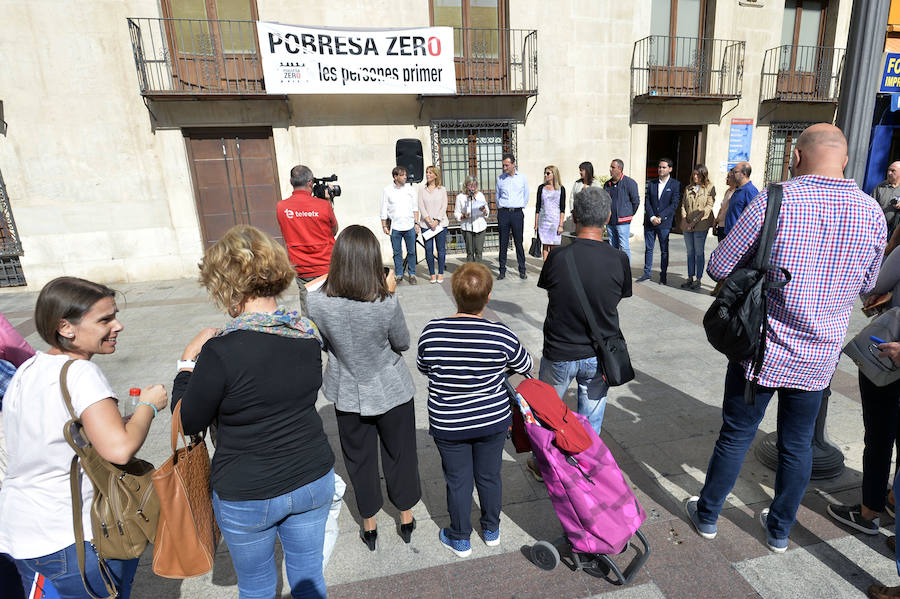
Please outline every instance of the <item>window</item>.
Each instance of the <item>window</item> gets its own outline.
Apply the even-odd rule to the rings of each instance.
[[[654,49],[656,61],[654,64],[671,66],[690,66],[696,64],[699,40],[704,34],[704,24],[706,9],[706,0],[653,0],[651,11],[651,35],[670,38],[658,44]]]
[[[262,91],[262,77],[259,62],[254,21],[259,17],[255,0],[162,0],[163,16],[168,19],[166,29],[169,40],[169,49],[174,58],[172,67],[177,90],[201,89],[235,92],[248,91]]]
[[[810,72],[815,70],[817,59],[817,52],[812,48],[824,45],[824,33],[826,2],[805,0],[786,0],[783,19],[781,46],[793,46],[790,52],[782,52],[780,69],[785,70]]]
[[[790,178],[789,168],[792,152],[798,137],[807,127],[813,124],[808,122],[777,122],[770,125],[764,185],[767,185],[772,182],[780,182]]]
[[[432,152],[433,163],[441,168],[443,183],[449,193],[448,214],[452,227],[456,225],[453,214],[456,195],[463,191],[466,177],[472,175],[478,179],[479,189],[488,201],[491,208],[491,214],[488,220],[489,224],[496,223],[495,187],[497,178],[502,172],[502,155],[507,152],[516,153],[516,122],[511,120],[472,121],[460,120],[438,120],[431,123]],[[489,233],[485,247],[496,247],[496,240]],[[447,245],[451,249],[463,247],[461,241],[455,246],[452,238]]]
[[[508,58],[510,41],[505,0],[430,0],[431,25],[453,27],[457,85],[459,93],[485,93],[508,87]]]

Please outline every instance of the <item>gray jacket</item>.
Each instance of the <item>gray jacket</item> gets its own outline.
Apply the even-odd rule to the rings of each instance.
[[[400,304],[394,295],[383,301],[365,302],[327,296],[322,290],[308,294],[308,309],[310,318],[316,323],[325,341],[328,358],[323,384],[323,395],[341,411],[358,413],[363,416],[380,415],[414,397],[415,388],[411,374],[400,353],[410,347],[410,336]]]

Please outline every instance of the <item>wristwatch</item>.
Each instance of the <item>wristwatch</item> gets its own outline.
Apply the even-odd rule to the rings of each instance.
[[[188,369],[192,370],[195,368],[196,362],[195,360],[177,360],[177,371],[184,369]]]

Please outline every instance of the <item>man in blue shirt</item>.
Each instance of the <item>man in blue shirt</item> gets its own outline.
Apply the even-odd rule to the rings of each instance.
[[[726,236],[734,226],[741,214],[752,199],[758,195],[758,190],[750,180],[751,170],[751,165],[747,162],[738,162],[732,170],[733,176],[737,186],[730,199],[726,216],[724,230]]]
[[[496,204],[498,208],[499,243],[499,272],[498,279],[504,279],[506,275],[506,266],[509,238],[511,230],[515,247],[520,279],[527,279],[524,246],[523,248],[524,210],[528,201],[528,185],[526,177],[516,171],[516,161],[513,154],[507,153],[502,156],[502,167],[503,173],[498,177],[496,185]]]

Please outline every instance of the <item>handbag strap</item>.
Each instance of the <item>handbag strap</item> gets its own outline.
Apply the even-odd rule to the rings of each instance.
[[[97,554],[99,571],[108,595],[104,598],[93,595],[86,579],[85,568],[85,556],[82,510],[82,498],[80,485],[78,479],[79,461],[82,451],[73,438],[71,431],[73,425],[81,427],[81,419],[75,416],[67,383],[67,373],[74,359],[70,359],[63,366],[60,373],[60,387],[65,404],[72,418],[64,426],[64,436],[71,447],[75,450],[76,454],[72,459],[70,466],[70,488],[72,499],[72,509],[76,551],[79,570],[85,590],[93,599],[114,599],[119,596],[114,580],[106,562]],[[106,464],[106,460],[101,460]]]
[[[769,262],[772,247],[774,242],[783,194],[782,185],[772,183],[767,186],[767,204],[759,240],[759,246],[751,264],[752,268],[767,271],[774,269]],[[791,275],[785,268],[778,268],[784,276],[784,280],[764,283],[761,299],[764,314],[760,340],[749,370],[744,396],[746,405],[754,405],[758,384],[758,378],[762,368],[765,354],[767,336],[769,332],[767,290],[782,288],[790,281]]]
[[[583,284],[576,266],[574,256],[574,248],[566,252],[565,257],[569,272],[581,307],[589,326],[589,335],[595,346],[599,349],[602,341],[602,337],[599,333],[599,327],[590,308]]]

